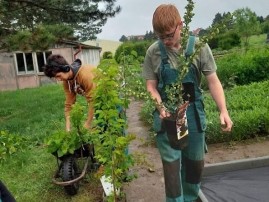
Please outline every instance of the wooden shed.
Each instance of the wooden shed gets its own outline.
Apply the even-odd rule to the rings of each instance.
[[[28,88],[32,88],[44,85],[53,81],[45,76],[43,72],[42,68],[46,62],[46,58],[51,54],[60,54],[70,63],[77,58],[81,59],[82,64],[91,64],[97,66],[100,61],[100,56],[101,48],[96,46],[86,45],[79,42],[69,41],[62,41],[56,44],[51,48],[45,51],[29,51],[25,52],[19,51],[9,52],[3,51],[5,50],[0,51],[0,91],[14,90]]]

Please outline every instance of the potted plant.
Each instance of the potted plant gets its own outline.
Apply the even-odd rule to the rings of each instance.
[[[194,15],[193,10],[194,6],[194,2],[192,0],[188,0],[188,4],[185,8],[186,11],[183,17],[184,21],[181,35],[180,44],[181,48],[179,50],[178,57],[179,65],[178,65],[174,75],[168,79],[172,81],[166,81],[165,87],[165,95],[166,99],[161,104],[157,104],[157,107],[163,109],[171,114],[170,118],[165,118],[162,122],[167,131],[167,135],[170,142],[172,148],[177,149],[182,149],[186,144],[188,136],[188,130],[186,114],[187,109],[192,98],[194,97],[191,92],[193,92],[187,89],[192,87],[186,81],[186,77],[187,77],[193,63],[200,51],[203,46],[212,38],[219,33],[219,29],[225,27],[225,21],[230,19],[228,18],[223,22],[216,25],[209,30],[207,35],[199,38],[199,41],[195,36],[196,33],[190,33],[189,25]]]

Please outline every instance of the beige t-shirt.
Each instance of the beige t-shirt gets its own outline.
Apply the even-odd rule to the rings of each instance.
[[[158,80],[158,72],[161,65],[161,53],[159,48],[158,41],[157,41],[151,45],[147,50],[144,62],[142,76],[147,80]],[[206,45],[202,47],[200,53],[196,58],[193,63],[199,70],[201,72],[205,75],[208,75],[216,71],[217,67],[214,60],[212,52],[207,43]],[[178,53],[176,50],[170,49],[165,47],[168,57],[168,63],[172,64],[171,65],[171,68],[176,67],[179,65],[179,60]],[[200,78],[197,79],[200,81]]]

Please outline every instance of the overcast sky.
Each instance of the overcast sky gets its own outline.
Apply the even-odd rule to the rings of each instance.
[[[120,5],[122,9],[120,13],[113,18],[108,19],[108,20],[104,27],[102,32],[96,38],[101,39],[113,40],[118,41],[121,37],[123,35],[127,36],[132,35],[143,35],[148,31],[152,30],[152,26],[151,22],[153,13],[157,6],[164,3],[170,3],[176,5],[179,10],[182,17],[183,17],[187,0],[117,0],[117,5]],[[259,16],[266,17],[269,13],[269,0],[194,0],[195,4],[193,21],[191,22],[190,27],[192,30],[198,28],[198,27],[205,28],[209,27],[211,25],[214,18],[217,13],[223,14],[225,12],[232,12],[237,9],[242,8],[249,8]]]

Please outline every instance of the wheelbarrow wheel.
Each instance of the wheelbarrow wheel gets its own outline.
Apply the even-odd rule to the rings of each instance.
[[[62,163],[63,163],[62,168],[62,175],[63,181],[69,181],[77,178],[78,172],[78,167],[74,158],[72,157],[68,157],[64,159]],[[75,182],[75,183],[65,186],[64,185],[65,192],[69,195],[73,195],[77,194],[79,187],[79,182]]]

